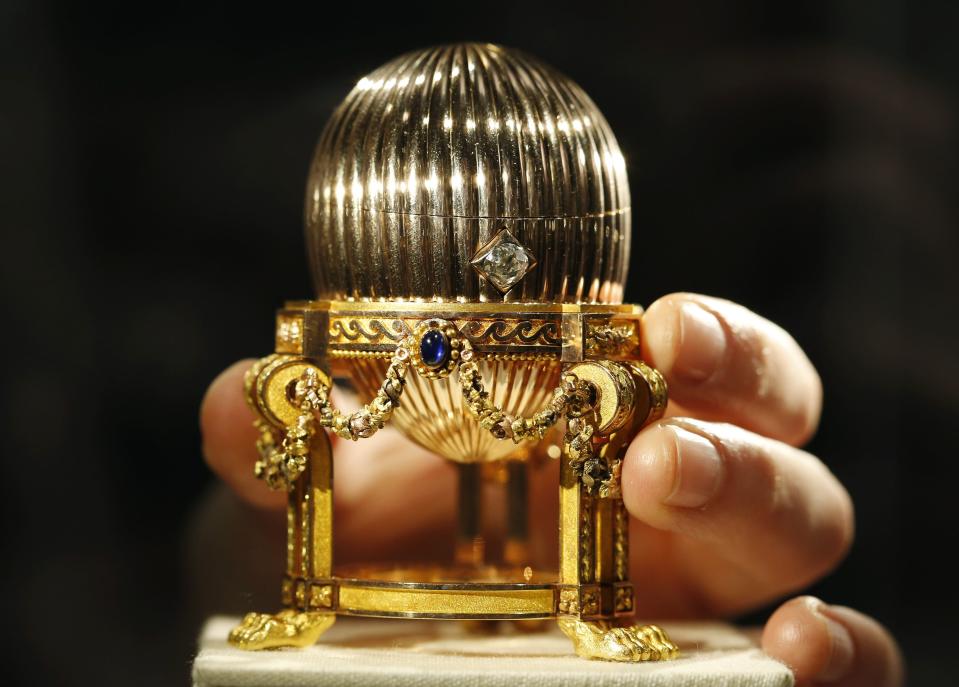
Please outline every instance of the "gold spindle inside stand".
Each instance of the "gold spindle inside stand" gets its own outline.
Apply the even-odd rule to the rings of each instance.
[[[485,557],[485,542],[482,532],[482,465],[478,463],[463,463],[457,465],[458,477],[458,523],[457,538],[454,557],[457,564],[478,567],[484,564]]]
[[[529,467],[527,462],[521,460],[507,461],[506,498],[506,538],[503,557],[506,564],[513,566],[523,566],[529,562],[528,484],[528,473]]]

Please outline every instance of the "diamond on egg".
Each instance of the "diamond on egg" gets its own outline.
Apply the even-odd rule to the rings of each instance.
[[[530,271],[534,268],[537,262],[531,252],[516,239],[509,230],[504,227],[488,242],[477,251],[471,263],[475,270],[504,294],[511,290]]]

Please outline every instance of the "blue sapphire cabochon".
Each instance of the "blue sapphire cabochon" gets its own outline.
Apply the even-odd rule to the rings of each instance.
[[[448,337],[443,332],[433,329],[426,332],[422,337],[420,341],[420,355],[423,362],[427,367],[434,368],[442,366],[448,360],[450,352],[450,343]]]

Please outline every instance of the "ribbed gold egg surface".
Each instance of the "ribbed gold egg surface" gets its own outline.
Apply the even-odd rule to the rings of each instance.
[[[458,44],[421,50],[399,57],[362,78],[334,114],[321,136],[310,170],[306,203],[307,242],[317,298],[335,300],[391,300],[621,303],[629,251],[630,201],[623,157],[608,124],[596,106],[576,84],[544,64],[517,51],[486,44]],[[504,229],[524,250],[519,267],[523,276],[505,290],[475,265],[484,247]]]

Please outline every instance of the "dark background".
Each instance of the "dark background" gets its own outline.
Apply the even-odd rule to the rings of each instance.
[[[2,484],[4,681],[61,684],[183,684],[197,627],[185,601],[184,532],[193,509],[213,480],[200,457],[196,410],[206,385],[226,364],[271,350],[273,309],[284,300],[310,293],[301,235],[302,192],[308,160],[326,117],[361,75],[400,52],[439,42],[468,39],[497,41],[538,55],[579,81],[607,115],[628,159],[634,204],[635,240],[628,298],[645,304],[674,289],[700,291],[739,301],[791,330],[821,371],[826,391],[824,423],[812,446],[848,486],[857,504],[858,539],[846,563],[811,592],[875,615],[893,630],[905,647],[913,684],[944,684],[955,643],[955,564],[944,561],[956,545],[959,337],[957,97],[959,90],[959,3],[876,0],[860,3],[583,3],[573,6],[479,3],[313,6],[132,4],[98,8],[87,3],[5,2],[0,10],[0,188],[3,247]],[[746,620],[760,623],[769,608]]]

